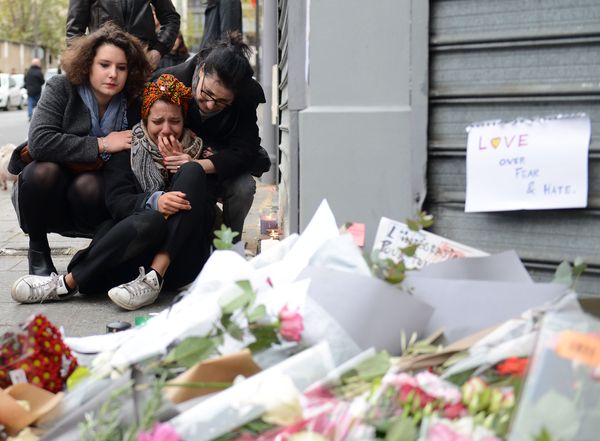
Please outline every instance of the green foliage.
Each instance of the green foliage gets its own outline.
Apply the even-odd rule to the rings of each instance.
[[[215,239],[213,239],[213,243],[214,247],[218,250],[230,250],[233,246],[233,241],[235,237],[239,236],[239,233],[233,231],[228,227],[222,224],[220,230],[214,231]]]
[[[121,399],[130,392],[132,383],[130,382],[111,392],[96,414],[92,413],[86,413],[83,422],[79,424],[79,428],[82,441],[114,441],[122,439],[122,432],[120,428]]]
[[[370,255],[366,255],[365,259],[371,270],[372,274],[376,277],[394,285],[398,285],[402,283],[406,277],[406,272],[409,270],[404,261],[404,257],[410,258],[414,257],[419,247],[419,243],[412,243],[400,249],[400,259],[396,262],[389,258],[383,258],[379,257],[379,250],[374,250]],[[433,225],[433,216],[423,211],[418,211],[415,219],[406,219],[405,223],[411,231],[418,232]]]
[[[385,350],[376,354],[372,357],[362,362],[349,372],[352,375],[357,376],[362,380],[369,381],[375,378],[384,376],[390,367],[390,359],[389,355]]]
[[[64,48],[66,35],[66,22],[65,18],[69,0],[0,0],[0,38],[6,40],[22,43],[38,44],[49,49],[55,56]]]
[[[219,342],[218,339],[207,337],[200,337],[192,336],[186,338],[168,353],[164,360],[165,364],[171,364],[184,367],[189,368],[199,362],[207,359],[216,352],[216,348]]]
[[[587,264],[578,256],[573,263],[573,265],[566,261],[561,262],[557,268],[555,272],[553,282],[566,285],[571,289],[575,289],[575,287],[581,274],[586,270]]]
[[[249,282],[247,281],[240,281],[236,283],[242,290],[242,292],[236,291],[230,292],[220,300],[220,304],[223,314],[230,314],[239,309],[246,310],[251,305],[252,305],[256,297]]]
[[[385,441],[416,441],[418,436],[418,431],[414,420],[408,418],[396,417],[391,424],[386,432]]]
[[[552,438],[550,434],[547,430],[546,428],[542,428],[542,429],[539,435],[537,435],[534,439],[534,441],[552,441]]]
[[[266,349],[279,342],[279,338],[275,327],[268,325],[264,325],[251,328],[251,332],[257,340],[247,347],[254,353]]]

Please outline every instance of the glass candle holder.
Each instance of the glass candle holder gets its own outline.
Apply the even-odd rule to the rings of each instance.
[[[262,210],[260,217],[260,235],[264,236],[269,235],[269,231],[278,230],[278,212],[272,209]]]

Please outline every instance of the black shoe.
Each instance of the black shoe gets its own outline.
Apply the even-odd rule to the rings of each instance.
[[[58,273],[55,267],[53,264],[49,250],[45,251],[38,251],[30,249],[28,252],[29,272],[30,275],[47,276],[53,273]]]

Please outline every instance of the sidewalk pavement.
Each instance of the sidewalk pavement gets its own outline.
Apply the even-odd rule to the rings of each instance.
[[[106,333],[106,324],[115,321],[125,321],[134,324],[135,317],[161,311],[171,303],[174,293],[162,293],[156,303],[136,311],[126,311],[111,302],[107,296],[85,296],[80,294],[64,302],[53,302],[23,305],[13,302],[10,293],[11,284],[21,276],[26,274],[28,269],[27,255],[28,238],[19,228],[10,197],[10,191],[0,191],[0,332],[4,332],[13,326],[24,321],[33,314],[40,313],[45,314],[53,324],[63,327],[66,336],[79,336]],[[253,206],[246,220],[242,240],[247,242],[246,248],[252,255],[256,253],[259,236],[259,218],[261,210],[277,202],[277,186],[257,183],[257,190]],[[87,246],[90,240],[69,238],[50,233],[49,238],[54,263],[59,273],[63,274],[71,258],[78,250]]]

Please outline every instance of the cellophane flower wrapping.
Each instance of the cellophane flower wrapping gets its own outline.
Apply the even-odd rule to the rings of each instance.
[[[15,382],[26,381],[54,393],[63,391],[66,380],[76,367],[78,363],[69,348],[63,341],[61,332],[43,314],[37,314],[14,330],[5,332],[0,339],[0,388],[6,388]]]
[[[598,439],[598,428],[600,428],[600,385],[600,321],[593,317],[582,313],[552,313],[545,316],[535,348],[512,427],[509,441],[548,439],[566,441]]]

